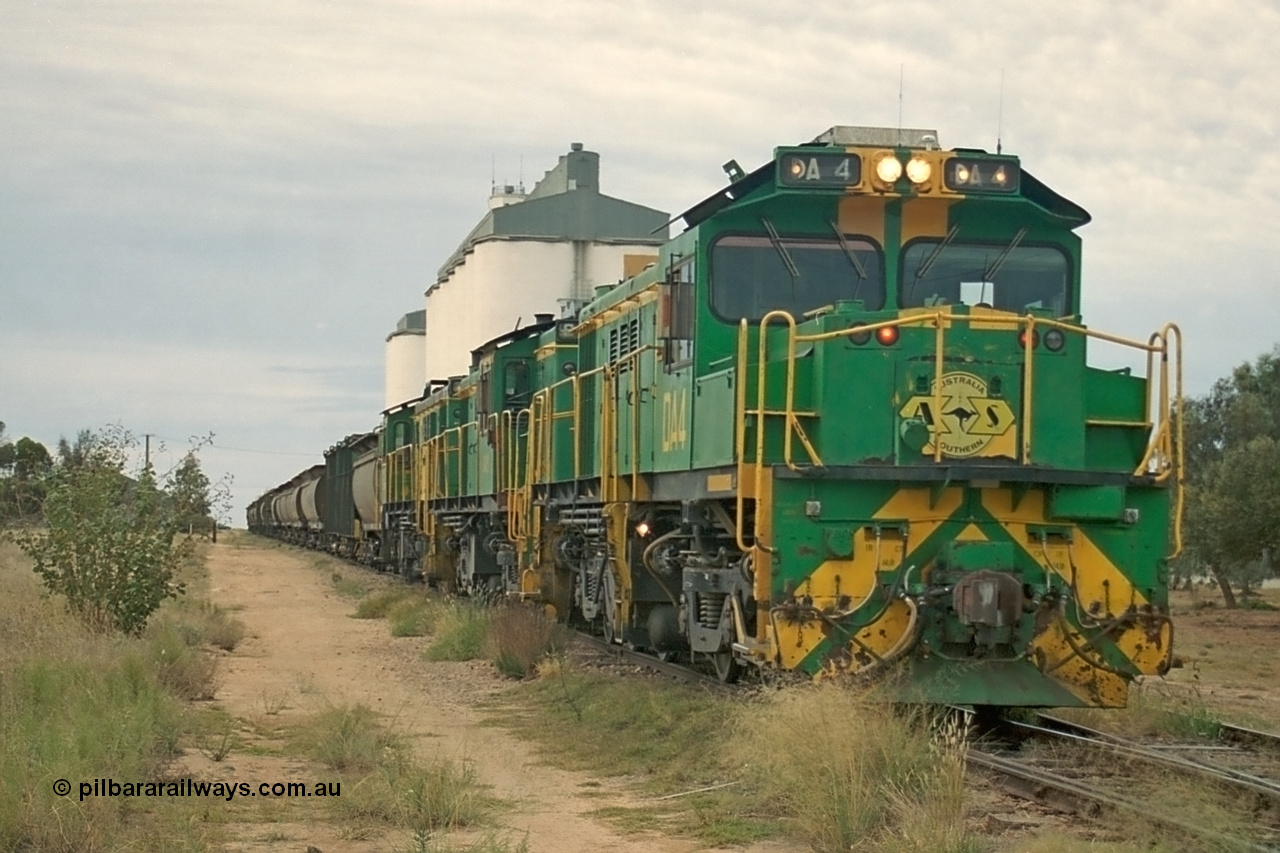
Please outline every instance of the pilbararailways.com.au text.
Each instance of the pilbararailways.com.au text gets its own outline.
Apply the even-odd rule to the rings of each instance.
[[[341,795],[341,782],[266,782],[258,783],[227,781],[202,781],[189,778],[159,782],[118,782],[110,777],[78,782],[79,801],[91,797],[204,797],[219,798],[229,802],[238,797],[335,797]],[[72,791],[72,784],[67,779],[58,779],[53,784],[54,794],[69,796]]]

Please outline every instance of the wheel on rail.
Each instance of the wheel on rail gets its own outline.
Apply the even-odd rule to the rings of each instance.
[[[742,668],[731,650],[711,654],[711,658],[717,677],[721,683],[729,684],[737,682],[741,676]]]
[[[618,611],[616,596],[617,583],[611,567],[606,567],[601,580],[600,591],[601,598],[600,605],[603,635],[605,640],[610,643],[617,643],[621,641],[622,633],[617,619]]]

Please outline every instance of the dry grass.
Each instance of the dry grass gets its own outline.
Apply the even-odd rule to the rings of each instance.
[[[567,630],[541,611],[527,606],[514,605],[500,608],[491,616],[486,643],[486,652],[500,673],[509,677],[522,678],[529,677],[542,662],[563,652],[568,640]]]
[[[314,760],[341,772],[371,772],[383,762],[386,753],[403,751],[404,745],[402,739],[379,725],[376,714],[366,706],[360,705],[327,707],[294,733],[293,743]]]
[[[965,831],[964,757],[967,746],[964,732],[952,723],[935,732],[933,717],[882,703],[867,702],[865,697],[841,686],[821,685],[768,696],[739,719],[741,759],[774,800],[793,818],[796,831],[818,851],[876,850],[891,853],[956,853],[981,850],[980,844]]]
[[[425,763],[414,759],[407,740],[383,726],[374,711],[362,705],[328,707],[295,732],[292,744],[317,761],[343,774],[341,797],[330,802],[340,820],[357,833],[370,826],[397,827],[411,830],[425,837],[437,831],[472,825],[480,820],[493,803],[480,786],[473,768],[465,762],[460,764],[440,758]]]

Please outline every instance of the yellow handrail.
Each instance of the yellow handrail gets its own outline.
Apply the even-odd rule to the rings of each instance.
[[[1147,368],[1144,407],[1152,427],[1148,445],[1133,476],[1151,475],[1158,484],[1175,477],[1176,497],[1174,520],[1175,557],[1182,549],[1181,525],[1184,506],[1184,484],[1182,338],[1179,326],[1168,324],[1144,342],[1058,320],[1027,314],[957,314],[945,309],[918,313],[855,327],[858,334],[873,334],[883,328],[931,326],[935,329],[933,455],[936,462],[943,461],[941,437],[942,380],[945,367],[945,329],[952,322],[1004,325],[1023,330],[1024,367],[1021,408],[1022,430],[1020,461],[1032,465],[1034,405],[1035,340],[1038,329],[1056,329],[1085,338],[1091,338],[1147,352]],[[745,393],[749,324],[745,319],[740,322],[737,348],[736,441],[738,471],[737,519],[734,532],[740,550],[747,551],[742,481],[747,465],[745,422],[748,413],[757,416],[755,459],[751,462],[755,501],[762,494],[764,477],[764,419],[771,414],[785,417],[783,461],[792,470],[798,469],[792,458],[792,430],[800,439],[815,467],[823,463],[802,429],[794,405],[796,348],[798,343],[814,343],[849,336],[851,328],[808,334],[799,333],[794,316],[784,311],[770,311],[758,322],[757,409],[747,410]],[[785,401],[780,411],[767,410],[765,392],[768,326],[778,319],[787,324],[787,360]],[[1169,374],[1170,349],[1175,363],[1172,383]],[[1155,355],[1160,354],[1159,372],[1154,369]],[[1176,425],[1172,422],[1175,410],[1178,414]]]
[[[745,373],[747,366],[748,323],[745,318],[740,321],[738,334],[735,403],[735,434],[734,450],[737,457],[737,478],[735,484],[736,513],[735,522],[735,536],[737,546],[741,552],[746,553],[751,549],[744,541],[745,500],[742,487],[745,470],[745,429],[746,411],[745,407],[746,391]]]
[[[1034,359],[1035,324],[1037,319],[1029,315],[1027,319],[1027,326],[1023,335],[1024,358],[1022,409],[1023,422],[1021,460],[1023,464],[1031,464],[1033,413],[1032,406]],[[939,436],[934,441],[939,451],[941,446],[941,426],[939,423]],[[937,385],[941,387],[941,372],[936,377]],[[941,411],[939,407],[937,416],[941,418]]]

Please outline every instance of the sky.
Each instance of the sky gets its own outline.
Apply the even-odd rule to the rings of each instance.
[[[1195,394],[1280,341],[1280,5],[1261,2],[895,2],[576,0],[436,2],[432,0],[217,0],[0,0],[0,416],[11,439],[26,434],[46,444],[115,422],[152,439],[157,466],[175,465],[192,436],[214,435],[200,454],[207,474],[234,478],[229,519],[243,526],[246,503],[314,462],[340,437],[374,428],[382,405],[384,340],[402,314],[420,308],[438,267],[484,213],[492,182],[533,184],[576,141],[600,153],[603,193],[677,214],[725,184],[720,165],[733,157],[750,170],[771,159],[773,147],[804,142],[835,124],[934,128],[943,147],[979,147],[1017,154],[1028,171],[1094,215],[1084,228],[1083,313],[1090,326],[1140,338],[1174,320],[1186,334],[1187,391]]]

